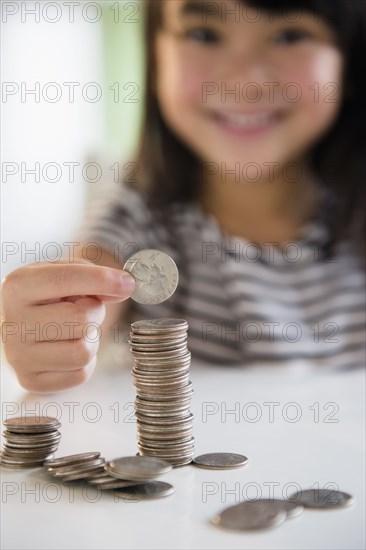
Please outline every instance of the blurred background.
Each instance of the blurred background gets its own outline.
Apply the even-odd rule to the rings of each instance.
[[[142,36],[143,12],[143,0],[84,2],[67,2],[29,1],[1,2],[1,65],[2,69],[1,104],[2,133],[1,146],[2,183],[1,188],[1,235],[2,277],[22,264],[59,257],[64,244],[75,240],[75,235],[90,201],[107,186],[129,174],[131,167],[126,164],[135,152],[139,136],[143,91],[143,70],[144,66]]]

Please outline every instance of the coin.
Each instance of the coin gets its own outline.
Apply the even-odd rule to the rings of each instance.
[[[3,432],[3,436],[8,443],[12,442],[15,443],[27,443],[32,442],[37,443],[48,442],[52,440],[56,440],[61,438],[61,433],[58,431],[42,433],[16,433],[6,430]]]
[[[204,454],[194,458],[193,463],[194,465],[202,468],[213,469],[228,469],[242,467],[248,462],[248,458],[243,455],[232,453],[210,453],[208,454]]]
[[[134,301],[144,304],[158,304],[163,302],[170,298],[177,288],[179,276],[177,266],[170,256],[163,252],[153,249],[146,249],[138,252],[129,258],[125,264],[123,269],[131,274],[136,282],[135,290],[131,297]]]
[[[84,481],[89,477],[92,475],[99,475],[104,472],[103,466],[99,466],[101,467],[95,467],[93,468],[76,471],[73,474],[65,475],[60,478],[63,482],[78,481]]]
[[[100,458],[100,452],[85,452],[77,454],[70,455],[49,460],[46,460],[44,464],[46,467],[50,467],[54,468],[66,466],[81,462],[87,460],[92,460]]]
[[[291,496],[288,500],[292,502],[299,503],[308,508],[334,508],[345,507],[353,504],[355,501],[354,497],[347,493],[331,489],[308,489],[298,491]]]
[[[264,529],[278,525],[285,521],[287,514],[284,509],[273,506],[273,502],[258,500],[255,501],[246,501],[237,505],[231,506],[222,511],[217,515],[213,517],[211,521],[216,525],[229,529],[240,530],[255,530]]]
[[[0,454],[0,463],[2,467],[16,469],[26,468],[39,467],[43,466],[43,457],[39,458],[29,457],[31,458],[23,457],[14,457],[6,455],[3,451]],[[47,458],[50,458],[54,455],[47,455],[46,454]]]
[[[272,498],[274,499],[255,499],[259,501],[264,504],[268,503],[268,504],[273,506],[274,508],[284,510],[287,514],[288,518],[296,517],[302,513],[304,509],[303,505],[296,502],[292,502],[288,500],[278,499]],[[239,502],[238,506],[242,505]],[[251,500],[250,502],[254,501]]]
[[[53,431],[57,429],[61,426],[60,422],[55,418],[50,417],[46,416],[38,416],[34,415],[32,416],[17,417],[6,419],[3,423],[8,431],[17,433],[21,432],[22,433],[26,432],[27,433],[44,432]]]
[[[131,328],[133,336],[137,334],[151,334],[160,336],[169,337],[174,333],[182,331],[187,331],[188,327],[187,321],[183,319],[169,318],[161,318],[159,319],[152,319],[146,320],[136,321],[131,324]]]
[[[151,456],[133,456],[129,457],[121,457],[108,462],[105,466],[105,470],[112,476],[121,479],[135,481],[148,481],[168,472],[172,469],[171,465],[165,461]]]
[[[159,481],[151,481],[149,482],[140,484],[127,487],[120,489],[113,494],[118,495],[118,497],[130,500],[141,500],[157,498],[163,497],[171,495],[175,491],[172,485],[168,483]]]
[[[97,486],[102,490],[109,490],[127,487],[134,485],[141,482],[127,481],[115,478],[112,476],[107,475],[107,476],[103,478],[95,476],[94,478],[89,478],[86,480],[89,484]]]
[[[94,469],[97,467],[103,467],[101,470],[102,472],[103,470],[105,462],[104,458],[100,457],[100,458],[89,460],[81,461],[77,463],[66,465],[68,466],[54,467],[46,467],[47,471],[56,477],[60,477],[72,475],[76,474],[80,472]]]

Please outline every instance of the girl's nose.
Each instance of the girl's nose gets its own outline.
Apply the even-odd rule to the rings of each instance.
[[[274,81],[274,72],[270,65],[267,61],[264,53],[257,51],[250,50],[242,48],[238,48],[235,52],[234,49],[227,57],[226,63],[223,63],[218,71],[221,79],[229,84],[238,82],[244,85],[245,83],[252,82],[261,85],[271,80]]]

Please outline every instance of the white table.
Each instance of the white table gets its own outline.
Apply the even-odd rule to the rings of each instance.
[[[1,469],[2,491],[1,549],[110,549],[150,548],[331,549],[360,549],[365,547],[364,530],[365,472],[364,468],[365,416],[364,370],[332,371],[300,362],[284,366],[215,367],[196,363],[192,365],[191,378],[196,392],[191,405],[195,416],[196,454],[215,451],[239,452],[249,457],[248,465],[238,470],[214,471],[188,466],[174,470],[162,479],[175,485],[175,493],[169,497],[154,501],[126,502],[92,488],[56,484],[39,469],[23,470]],[[2,420],[31,410],[61,418],[63,435],[57,456],[98,449],[107,459],[136,453],[136,427],[132,416],[135,393],[128,365],[121,366],[118,356],[110,350],[100,362],[98,370],[86,385],[63,393],[44,396],[27,393],[20,388],[11,370],[6,365],[2,371]],[[224,531],[210,523],[210,518],[223,508],[246,498],[265,497],[287,497],[297,488],[322,487],[336,487],[355,495],[356,504],[348,508],[328,511],[305,510],[302,515],[272,529],[254,533]]]

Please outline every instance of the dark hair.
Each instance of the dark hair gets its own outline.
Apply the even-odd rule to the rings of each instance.
[[[305,10],[313,13],[327,22],[335,31],[339,47],[345,57],[345,94],[338,118],[326,135],[314,145],[308,156],[317,181],[323,186],[325,198],[321,218],[329,229],[330,239],[324,254],[331,257],[335,245],[344,238],[349,238],[362,248],[364,240],[365,224],[365,210],[364,206],[366,179],[366,109],[363,54],[366,50],[366,0],[274,0],[245,0],[248,5],[272,13],[289,13],[295,10]],[[190,201],[196,199],[199,192],[198,177],[202,162],[169,128],[163,120],[154,91],[155,65],[154,45],[156,33],[162,26],[162,0],[147,0],[145,16],[145,44],[146,74],[145,105],[140,144],[137,156],[141,177],[139,185],[144,188],[151,203],[166,204],[173,201]]]

